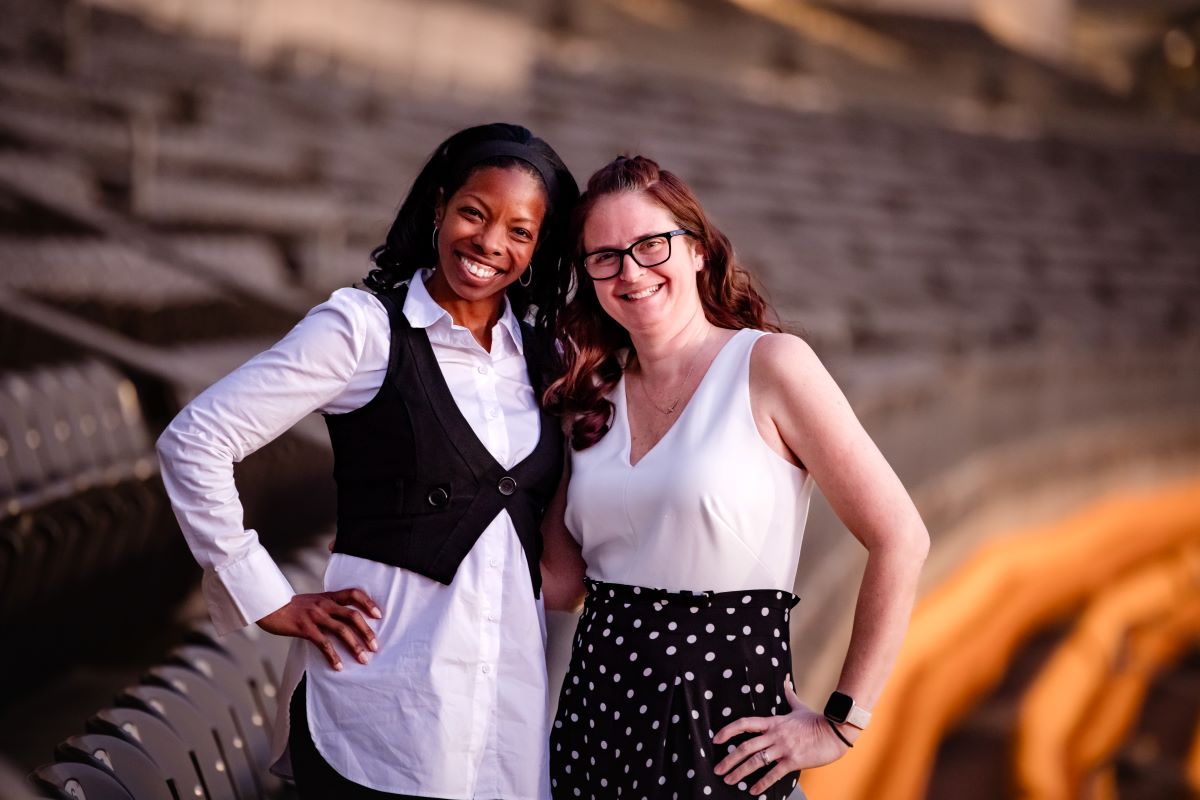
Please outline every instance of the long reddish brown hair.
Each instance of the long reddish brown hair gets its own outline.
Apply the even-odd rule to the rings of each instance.
[[[697,274],[697,287],[706,318],[715,326],[728,329],[750,328],[778,332],[780,326],[766,319],[769,308],[748,273],[736,263],[731,242],[711,222],[692,190],[679,178],[649,158],[619,156],[592,175],[574,213],[570,232],[578,291],[560,316],[560,330],[563,343],[563,375],[545,390],[545,406],[569,421],[571,444],[577,451],[590,447],[608,431],[614,406],[606,397],[618,383],[623,370],[621,353],[628,348],[631,365],[636,358],[628,332],[601,308],[591,278],[582,267],[582,233],[589,214],[601,197],[624,192],[642,192],[672,214],[679,226],[694,233],[706,267]]]

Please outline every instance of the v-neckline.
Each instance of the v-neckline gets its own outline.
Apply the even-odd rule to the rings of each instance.
[[[499,462],[475,432],[449,386],[425,328],[417,328],[408,323],[411,331],[421,333],[416,337],[405,337],[413,357],[424,361],[427,367],[424,371],[418,370],[417,375],[431,404],[434,414],[450,442],[469,463],[490,465],[486,471],[510,476],[521,468],[535,456],[544,439],[543,434],[548,424],[547,411],[537,402],[538,421],[538,437],[529,455],[508,467]],[[531,386],[536,386],[535,370],[531,360],[533,353],[528,349],[522,354]],[[403,317],[403,309],[397,308],[398,313]],[[529,342],[525,342],[526,349],[533,345]]]
[[[623,371],[618,388],[622,406],[621,411],[624,418],[625,437],[624,448],[624,459],[629,469],[635,469],[663,443],[679,425],[690,410],[695,398],[701,391],[717,363],[728,349],[731,343],[747,329],[739,329],[718,350],[684,407],[668,428],[651,447],[646,450],[635,463],[632,459],[632,431],[629,412],[628,383]]]

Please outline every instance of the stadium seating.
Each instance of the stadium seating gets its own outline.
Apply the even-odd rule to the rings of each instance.
[[[279,681],[289,641],[265,634],[253,626],[223,637],[216,636],[209,622],[196,622],[189,630],[187,638],[193,642],[176,647],[143,675],[142,685],[127,687],[117,698],[117,706],[97,711],[87,724],[88,733],[69,737],[55,749],[56,763],[34,771],[32,781],[63,796],[69,780],[78,780],[90,797],[133,797],[139,800],[193,796],[207,800],[290,797],[290,790],[269,772],[269,727],[275,719]],[[310,546],[284,565],[289,574],[311,576],[310,570],[322,570],[328,549],[322,540]],[[98,792],[126,792],[93,795],[91,786]]]
[[[1200,393],[1200,230],[1194,222],[1200,158],[1171,139],[1151,136],[1120,142],[1046,121],[1031,135],[967,133],[929,122],[858,110],[806,111],[673,75],[651,80],[564,56],[535,63],[523,95],[467,102],[415,88],[339,81],[335,74],[247,66],[234,45],[181,39],[90,3],[5,0],[0,31],[0,290],[117,338],[92,337],[0,310],[0,398],[0,625],[17,625],[32,607],[76,621],[81,649],[100,631],[144,619],[138,605],[113,609],[102,587],[117,582],[142,599],[184,591],[197,575],[167,569],[182,549],[157,476],[149,442],[178,406],[206,383],[283,334],[307,307],[362,276],[409,182],[436,142],[462,125],[503,117],[527,122],[561,151],[579,179],[618,152],[645,152],[690,181],[791,327],[805,332],[919,502],[939,548],[971,549],[947,532],[985,501],[1021,503],[1033,489],[1130,465],[1178,463],[1200,451],[1194,408]],[[267,728],[274,720],[287,643],[253,629],[223,639],[201,624],[163,645],[164,661],[143,678],[163,690],[224,698],[229,714],[185,735],[134,708],[105,709],[89,725],[140,747],[183,797],[210,783],[275,796],[283,787],[266,773]],[[817,502],[807,531],[792,636],[822,645],[794,648],[803,697],[814,702],[837,673],[838,624],[847,628],[858,555],[830,511]],[[960,690],[935,729],[909,737],[928,756],[987,688],[935,672]],[[1031,639],[995,637],[963,648],[962,658],[994,680]],[[223,743],[226,773],[198,775],[190,765],[191,734]],[[299,591],[318,590],[323,550],[287,561],[285,573]],[[1147,776],[1145,749],[1104,747],[1121,775]],[[1023,655],[1037,673],[1071,632],[1068,626]],[[248,512],[286,505],[251,479],[244,493]],[[977,744],[1003,750],[1011,734],[976,719]],[[1021,606],[999,627],[1030,637],[1032,607]],[[1147,704],[1188,670],[1164,663],[1164,679],[1146,685]],[[288,465],[327,481],[327,465],[306,451]],[[1200,777],[1200,724],[1193,719],[1187,761]],[[1118,726],[1150,737],[1153,719],[1128,722]],[[1006,715],[1037,675],[1005,696]],[[272,544],[286,549],[312,530],[298,530]],[[132,730],[155,730],[154,744],[137,745]],[[110,653],[122,644],[99,636],[93,652]],[[918,785],[908,765],[895,784]]]
[[[221,688],[211,683],[200,674],[180,667],[160,666],[151,668],[146,678],[147,683],[161,686],[185,696],[208,724],[219,749],[222,759],[240,797],[260,796],[262,792],[255,779],[255,766],[250,753],[247,739],[238,722],[245,715],[234,708],[231,699],[226,700]]]
[[[222,744],[232,747],[232,741],[219,738],[222,730],[215,727],[209,719],[178,690],[147,685],[127,688],[117,698],[118,705],[143,711],[156,717],[171,728],[185,746],[192,762],[196,767],[210,800],[236,800],[237,794],[235,787],[241,783],[240,778],[249,778],[239,770],[245,766],[243,758],[232,762],[222,753]],[[217,710],[209,708],[205,711],[210,714]]]
[[[79,762],[110,773],[138,800],[174,800],[171,788],[161,770],[143,750],[125,740],[101,734],[84,734],[70,737],[58,746],[55,754],[58,762]]]
[[[213,685],[225,704],[231,709],[237,730],[245,745],[251,761],[253,773],[263,795],[275,795],[279,789],[279,781],[268,773],[269,749],[268,727],[275,720],[266,718],[267,705],[258,692],[258,685],[225,651],[196,645],[183,645],[171,651],[167,658],[168,665],[177,664],[195,672]],[[150,674],[155,675],[156,668],[152,668]]]
[[[67,762],[48,765],[35,770],[32,777],[34,784],[44,791],[50,792],[51,796],[65,800],[77,800],[81,798],[89,798],[93,800],[136,800],[115,777],[104,771],[82,763]]]
[[[161,549],[165,506],[150,487],[158,472],[132,384],[109,367],[92,361],[43,367],[30,372],[10,372],[0,375],[0,437],[5,443],[0,452],[5,479],[0,518],[0,561],[7,579],[0,585],[0,620],[37,602],[58,601],[68,590],[127,561]]]
[[[123,708],[100,709],[88,722],[88,732],[117,738],[143,750],[155,764],[177,796],[212,799],[204,782],[204,774],[211,774],[212,769],[203,769],[193,761],[192,747],[204,744],[184,742],[171,726],[158,717],[139,709]]]

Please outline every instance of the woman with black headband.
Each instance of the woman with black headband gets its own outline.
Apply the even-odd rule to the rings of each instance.
[[[556,322],[570,285],[569,267],[559,260],[578,188],[556,152],[522,127],[494,123],[461,131],[439,146],[416,179],[364,281],[369,291],[342,289],[307,315],[283,340],[207,390],[181,412],[158,441],[164,479],[184,535],[204,570],[203,591],[219,632],[255,623],[271,633],[295,637],[280,706],[274,769],[294,775],[302,798],[419,797],[548,798],[544,611],[540,597],[540,518],[562,470],[560,425],[537,406]],[[339,527],[322,594],[296,595],[253,531],[244,529],[231,466],[316,409],[325,415],[335,456]]]

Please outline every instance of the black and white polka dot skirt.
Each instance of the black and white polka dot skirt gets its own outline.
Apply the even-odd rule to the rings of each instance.
[[[730,787],[712,770],[744,736],[714,747],[712,737],[728,723],[745,716],[765,716],[789,713],[782,686],[792,667],[787,643],[789,611],[800,599],[791,593],[768,590],[690,593],[627,586],[584,579],[589,593],[578,625],[551,735],[551,779],[555,800],[575,798],[645,798],[656,800],[695,798],[748,798],[748,789],[769,770],[765,767]],[[760,797],[781,800],[792,794],[799,773],[781,779]]]

